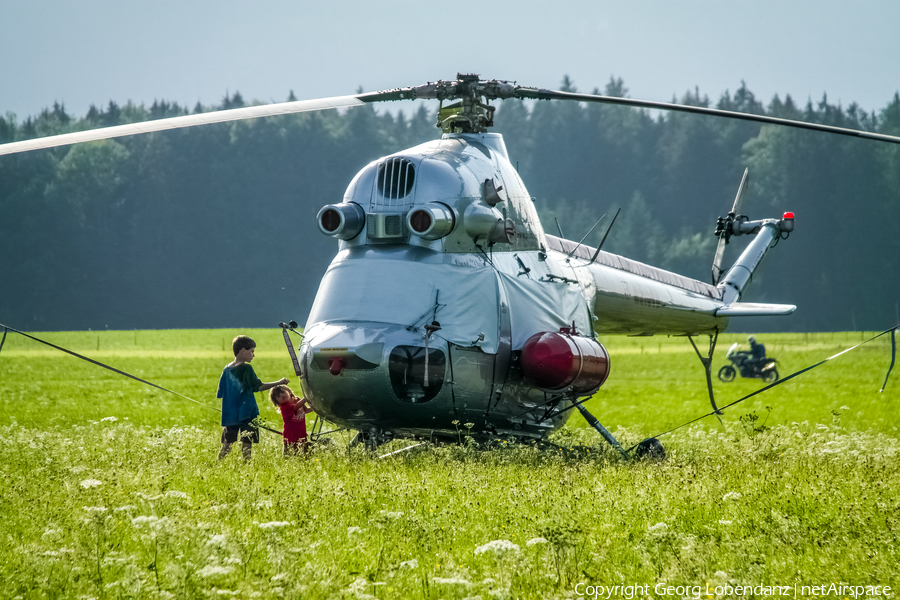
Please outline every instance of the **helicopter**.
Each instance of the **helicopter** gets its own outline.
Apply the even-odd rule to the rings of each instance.
[[[609,334],[687,336],[704,366],[711,406],[718,415],[709,372],[717,339],[735,317],[791,315],[795,305],[741,302],[742,296],[769,249],[794,231],[794,212],[754,221],[740,212],[749,177],[745,170],[731,210],[716,222],[717,243],[710,284],[620,256],[545,231],[527,189],[511,161],[502,134],[489,132],[496,107],[489,102],[511,98],[605,103],[740,119],[899,143],[898,137],[763,116],[698,107],[534,88],[460,73],[455,80],[430,82],[419,86],[330,98],[289,102],[168,118],[0,145],[1,154],[231,120],[331,109],[348,109],[376,102],[417,99],[439,101],[440,138],[372,161],[352,179],[341,201],[323,206],[315,217],[320,232],[338,240],[338,252],[325,273],[301,335],[293,321],[281,328],[303,336],[297,351],[287,342],[304,394],[321,418],[359,432],[357,439],[372,448],[394,439],[457,440],[461,423],[476,440],[509,439],[540,443],[565,424],[575,408],[619,453],[629,454],[583,405],[611,376],[611,357],[599,338]],[[723,268],[724,249],[734,235],[754,237],[730,269]],[[637,445],[637,454],[665,454],[660,443],[653,437]],[[692,338],[700,335],[710,339],[705,357]]]

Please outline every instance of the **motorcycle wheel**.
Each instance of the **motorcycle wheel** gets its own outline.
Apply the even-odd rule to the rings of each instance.
[[[779,374],[776,368],[772,368],[762,373],[762,378],[764,382],[768,383],[772,383],[776,382],[779,378]]]
[[[736,375],[736,371],[734,367],[730,365],[725,365],[719,370],[718,374],[718,378],[723,382],[731,382],[735,379]],[[776,376],[777,379],[777,373]]]

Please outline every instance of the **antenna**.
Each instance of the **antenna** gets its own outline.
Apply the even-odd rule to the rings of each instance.
[[[578,243],[569,253],[566,258],[567,261],[572,257],[578,248],[596,227],[605,218],[606,214],[604,214],[590,229],[583,237]]]
[[[616,212],[605,234],[591,259],[591,262],[594,262],[598,256],[613,226],[618,215],[621,210],[621,207],[619,207]]]
[[[560,237],[564,239],[565,237],[561,229],[560,222],[559,224],[558,218],[554,217],[554,219],[556,223]]]

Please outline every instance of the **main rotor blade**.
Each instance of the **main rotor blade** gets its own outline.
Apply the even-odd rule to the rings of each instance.
[[[196,114],[59,135],[0,145],[0,155],[149,132],[236,120],[303,112],[358,106],[374,102],[420,99],[435,99],[446,100],[483,97],[489,100],[509,98],[570,100],[611,104],[722,117],[805,129],[900,144],[900,137],[753,114],[700,107],[616,97],[566,92],[519,86],[509,82],[493,80],[483,81],[472,75],[459,75],[457,81],[440,81],[418,86],[329,98],[289,102]]]
[[[295,113],[351,107],[364,105],[357,95],[345,96],[262,105],[161,119],[45,137],[0,145],[0,155],[8,154],[52,147],[164,130],[238,120]],[[377,93],[360,96],[377,96]]]
[[[606,96],[566,92],[533,88],[517,87],[516,96],[520,98],[553,100],[554,99],[602,103],[689,113],[711,116],[716,116],[736,119],[805,129],[900,144],[900,137],[793,120],[753,114],[701,107]]]

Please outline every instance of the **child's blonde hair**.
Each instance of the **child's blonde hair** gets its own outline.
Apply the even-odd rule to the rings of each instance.
[[[285,385],[277,385],[269,390],[269,399],[276,407],[280,406],[276,399],[285,394],[290,394],[291,390]]]

